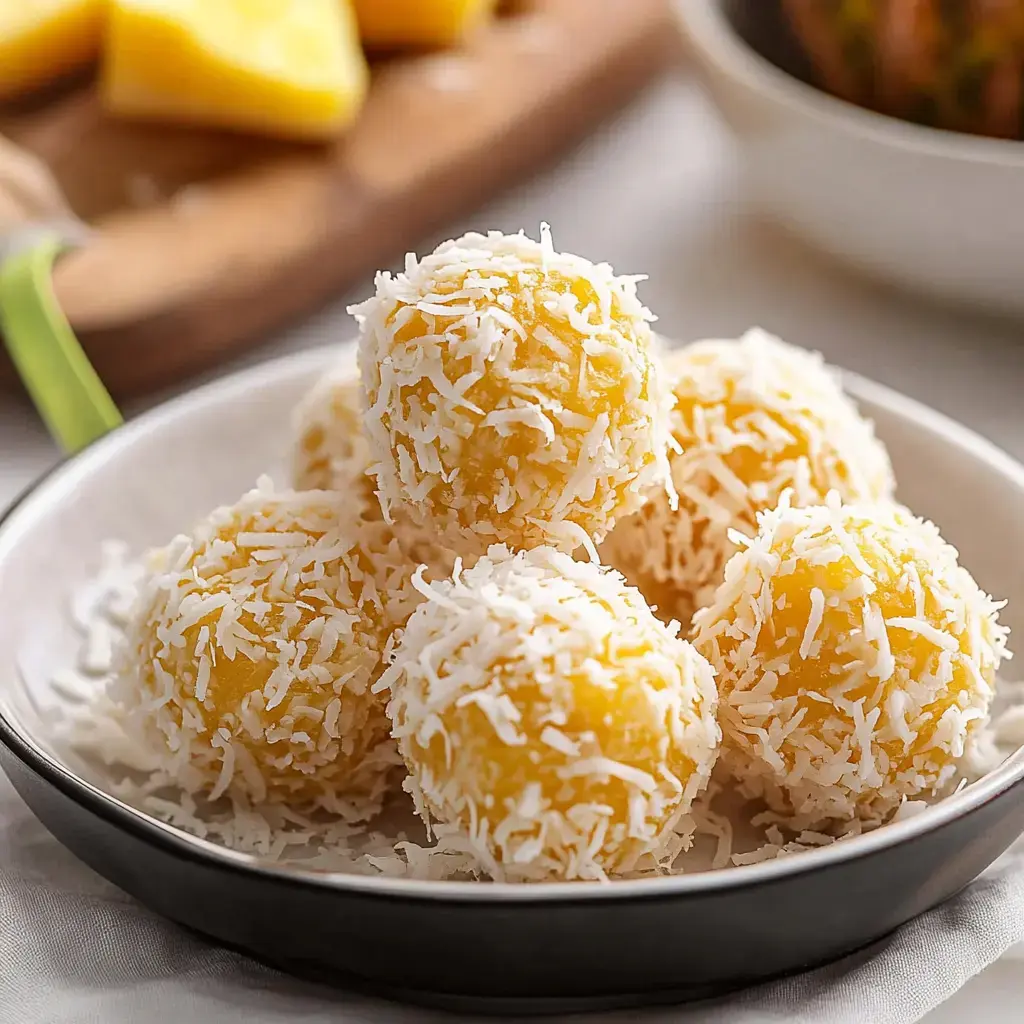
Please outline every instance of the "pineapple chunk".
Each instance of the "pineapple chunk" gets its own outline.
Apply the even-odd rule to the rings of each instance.
[[[492,13],[497,5],[497,0],[353,0],[362,40],[369,47],[391,48],[398,47],[443,47],[455,43]]]
[[[316,140],[334,136],[354,119],[366,95],[369,75],[351,8],[337,0],[110,0],[110,21],[104,65],[103,94],[107,109],[118,115],[220,126],[289,138]]]
[[[90,62],[99,54],[104,18],[105,0],[0,0],[0,99],[7,99],[43,85]]]

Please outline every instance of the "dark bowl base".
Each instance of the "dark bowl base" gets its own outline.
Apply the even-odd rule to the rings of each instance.
[[[335,988],[343,988],[392,1002],[474,1017],[550,1017],[574,1014],[605,1012],[698,1003],[725,997],[741,990],[733,985],[686,986],[678,988],[586,996],[546,997],[523,997],[477,996],[375,983],[367,979],[303,962],[257,958],[267,966],[304,980]],[[249,951],[238,949],[239,953],[252,957]]]
[[[299,979],[327,987],[352,991],[390,1002],[474,1017],[526,1017],[537,1018],[685,1005],[708,1003],[728,997],[756,985],[769,984],[857,956],[885,941],[888,933],[837,959],[805,965],[772,977],[757,978],[748,985],[737,982],[701,985],[689,984],[673,987],[648,989],[644,991],[556,997],[477,996],[383,983],[315,962],[261,955],[246,948],[228,944],[215,937],[184,926],[202,939],[252,959],[270,968]]]

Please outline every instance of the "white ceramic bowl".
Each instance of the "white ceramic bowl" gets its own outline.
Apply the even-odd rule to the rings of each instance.
[[[336,354],[316,352],[278,360],[199,388],[130,422],[53,472],[0,520],[0,765],[44,824],[86,863],[163,915],[291,971],[349,986],[355,980],[393,995],[477,1011],[569,1010],[666,999],[698,999],[825,962],[867,945],[959,891],[1001,854],[1024,830],[1024,757],[1014,757],[982,779],[911,818],[822,849],[755,865],[599,886],[570,883],[530,886],[315,873],[293,865],[270,865],[187,835],[140,813],[110,795],[110,777],[73,757],[54,740],[52,674],[74,662],[78,642],[69,598],[95,573],[102,541],[116,536],[137,552],[187,528],[217,504],[234,500],[266,469],[281,477],[291,409]],[[904,501],[939,524],[984,587],[1011,601],[1003,618],[1016,631],[1024,630],[1024,468],[976,435],[941,416],[878,385],[850,376],[845,383],[890,448]]]
[[[880,115],[829,96],[779,67],[799,64],[786,47],[776,0],[676,0],[677,13],[706,83],[739,142],[748,198],[756,207],[815,246],[884,281],[939,298],[972,304],[995,312],[1024,316],[1024,144],[932,129]],[[777,64],[761,55],[770,52]]]

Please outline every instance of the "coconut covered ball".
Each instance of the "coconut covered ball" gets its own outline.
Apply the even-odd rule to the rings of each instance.
[[[750,796],[764,795],[774,809],[811,820],[848,819],[882,820],[904,800],[938,793],[953,777],[967,741],[987,719],[996,671],[1005,653],[1007,630],[998,624],[998,605],[982,592],[935,527],[894,504],[841,506],[834,494],[827,505],[798,509],[784,505],[760,515],[757,536],[743,539],[712,605],[696,614],[696,646],[715,668],[720,697],[719,718],[724,734],[722,762]]]
[[[188,791],[216,798],[225,793],[252,803],[283,801],[361,817],[377,809],[398,759],[382,699],[371,690],[382,671],[392,632],[413,609],[407,585],[412,570],[391,536],[367,523],[350,532],[339,525],[338,494],[323,492],[274,492],[267,481],[232,506],[217,509],[188,536],[179,537],[153,559],[153,570],[139,597],[110,693],[132,731],[152,750],[163,750],[163,773]]]
[[[716,695],[711,669],[692,647],[654,617],[641,596],[616,573],[545,547],[515,554],[496,545],[469,570],[423,588],[425,598],[410,619],[392,664],[379,684],[392,692],[387,712],[411,777],[407,782],[421,817],[461,829],[487,874],[508,880],[598,879],[677,852],[694,830],[687,811],[706,785],[717,754],[720,733],[715,718]]]
[[[637,299],[636,278],[615,276],[610,266],[555,252],[546,229],[539,243],[520,235],[471,234],[445,244],[420,261],[410,257],[402,274],[379,273],[374,297],[352,309],[361,326],[359,358],[368,405],[366,428],[374,476],[386,517],[404,504],[417,524],[435,531],[443,545],[467,557],[481,554],[494,542],[520,549],[545,544],[568,550],[604,536],[617,519],[638,509],[649,491],[667,487],[670,394],[654,350],[649,313]]]
[[[335,490],[345,494],[353,488],[363,489],[365,474],[370,462],[368,448],[363,434],[362,391],[357,371],[351,358],[342,359],[317,381],[294,411],[292,427],[291,477],[296,490]]]
[[[389,530],[411,563],[427,565],[432,577],[449,575],[455,558],[437,541],[433,532],[416,525],[404,507],[392,508],[390,523],[385,523],[381,506],[375,491],[376,481],[369,473],[369,453],[363,430],[361,402],[362,387],[353,359],[344,358],[318,381],[299,404],[293,417],[291,472],[293,486],[298,490],[333,490],[340,496],[339,514],[347,523],[367,522],[379,533]]]
[[[820,504],[833,489],[847,502],[890,499],[893,491],[892,471],[886,450],[818,355],[793,347],[757,329],[736,340],[713,340],[696,343],[671,354],[665,363],[674,383],[673,434],[679,448],[670,455],[674,488],[679,497],[677,510],[664,494],[656,494],[637,514],[620,522],[602,547],[601,557],[641,590],[665,620],[675,618],[688,625],[695,611],[709,603],[735,548],[730,531],[753,536],[758,511],[776,506],[783,491],[789,488],[794,505]]]

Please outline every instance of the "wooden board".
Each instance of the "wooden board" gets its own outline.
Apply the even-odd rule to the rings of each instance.
[[[394,260],[426,233],[465,212],[569,145],[625,101],[666,64],[678,42],[669,0],[531,0],[480,33],[460,52],[398,57],[376,63],[369,101],[354,129],[331,148],[297,147],[212,132],[120,122],[104,116],[89,85],[33,111],[0,119],[0,132],[48,163],[74,210],[97,229],[86,245],[61,259],[55,274],[56,293],[95,365],[117,398],[135,395],[201,370],[324,302],[359,275]],[[11,380],[12,368],[0,362],[0,376]]]

